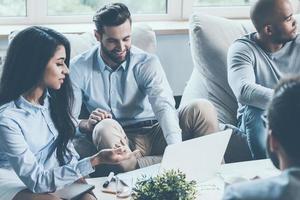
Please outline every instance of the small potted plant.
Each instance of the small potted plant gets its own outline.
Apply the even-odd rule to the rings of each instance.
[[[192,200],[196,199],[196,192],[197,194],[196,185],[196,181],[186,181],[186,175],[178,170],[171,170],[163,173],[163,174],[152,177],[147,179],[145,176],[137,182],[133,190],[132,198],[135,200]]]

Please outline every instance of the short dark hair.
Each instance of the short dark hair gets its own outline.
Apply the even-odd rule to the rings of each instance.
[[[273,134],[278,140],[290,158],[295,160],[299,160],[300,152],[300,76],[295,77],[290,77],[282,80],[280,84],[276,87],[273,98],[269,106],[268,113],[269,127],[272,131]]]
[[[132,22],[130,13],[127,6],[121,3],[111,3],[104,6],[97,11],[93,18],[97,31],[102,32],[103,32],[104,26],[117,26],[123,24],[127,19],[131,22],[130,23]]]
[[[257,31],[258,32],[260,32],[266,24],[270,23],[274,10],[276,0],[259,0],[251,7],[250,16],[251,20]]]
[[[49,61],[54,55],[60,45],[64,46],[66,53],[65,65],[69,66],[70,56],[70,44],[66,37],[52,29],[38,26],[32,26],[21,31],[14,37],[9,46],[3,69],[0,85],[0,105],[4,104],[17,99],[23,94],[36,88],[41,82],[44,76],[45,70]],[[64,164],[68,149],[67,145],[69,141],[75,134],[75,127],[72,120],[71,111],[73,103],[73,92],[70,80],[68,75],[66,75],[64,82],[59,90],[48,88],[48,91],[50,95],[50,109],[53,122],[59,133],[56,142],[57,151],[56,152],[60,165]]]

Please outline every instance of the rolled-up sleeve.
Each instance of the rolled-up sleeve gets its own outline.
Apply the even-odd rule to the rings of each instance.
[[[79,117],[81,110],[83,94],[82,95],[83,79],[83,73],[80,73],[78,70],[78,62],[80,66],[80,62],[78,61],[77,63],[77,58],[76,58],[72,60],[70,64],[70,77],[72,85],[74,96],[74,102],[72,110],[73,119],[76,129],[76,135],[80,135],[81,133],[79,129],[79,124],[81,120],[80,121]]]
[[[172,144],[177,143],[182,141],[181,130],[179,126],[179,121],[176,109],[175,108],[175,102],[173,97],[173,93],[167,80],[166,76],[160,63],[156,56],[151,56],[143,62],[137,73],[139,74],[136,76],[139,83],[145,90],[155,115],[161,126],[166,140],[167,144]]]
[[[75,61],[77,60],[72,60],[70,66],[70,77],[72,84],[74,95],[74,102],[73,111],[72,113],[75,118],[78,119],[80,113],[82,102],[82,89],[81,91],[82,85],[82,78],[83,74],[78,71],[78,62]]]
[[[45,169],[44,165],[40,164],[34,154],[30,149],[22,133],[22,130],[14,120],[2,117],[0,119],[0,143],[2,151],[7,155],[10,164],[18,176],[28,188],[30,190],[35,193],[39,193],[52,192],[66,185],[74,182],[80,178],[89,174],[93,172],[94,170],[91,165],[90,158],[88,158],[78,161],[76,154],[72,155],[71,159],[66,165],[62,166],[57,166],[50,169]],[[71,152],[75,151],[71,145]]]

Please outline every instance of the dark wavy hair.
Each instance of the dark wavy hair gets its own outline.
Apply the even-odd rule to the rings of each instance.
[[[51,29],[38,26],[32,26],[21,31],[14,37],[9,46],[3,69],[0,85],[0,105],[4,104],[17,99],[23,94],[36,88],[38,84],[42,81],[46,67],[49,61],[54,55],[59,45],[64,45],[66,52],[65,64],[69,67],[70,57],[70,43],[63,35]],[[70,139],[72,139],[75,133],[75,127],[72,120],[71,111],[74,99],[71,83],[68,75],[66,75],[64,82],[59,90],[48,88],[51,114],[51,117],[59,134],[56,140],[56,152],[59,163],[61,165],[65,164],[65,157],[69,151],[67,145]]]
[[[93,18],[96,28],[98,32],[103,32],[104,26],[117,26],[123,24],[127,19],[132,23],[131,15],[126,5],[121,3],[109,3],[101,8],[97,11]]]
[[[269,106],[268,113],[269,128],[271,129],[273,134],[278,140],[288,155],[295,161],[299,162],[300,152],[300,131],[299,127],[300,117],[300,76],[295,77],[290,77],[283,80],[281,82],[276,88],[273,98]]]

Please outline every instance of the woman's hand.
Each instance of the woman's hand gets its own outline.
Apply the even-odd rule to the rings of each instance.
[[[101,164],[118,164],[122,161],[129,159],[134,156],[137,151],[131,152],[130,150],[123,146],[113,149],[103,149],[93,156],[91,160],[92,166],[95,166]]]

